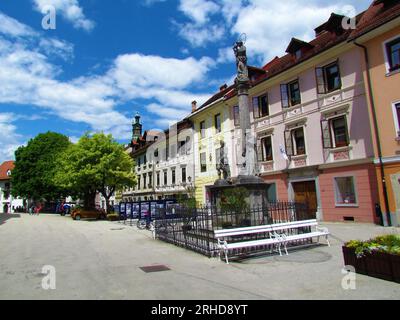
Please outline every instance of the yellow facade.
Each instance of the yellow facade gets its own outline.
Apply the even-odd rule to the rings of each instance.
[[[398,122],[397,115],[393,107],[400,102],[400,72],[391,72],[388,70],[386,44],[394,39],[400,38],[400,19],[397,19],[357,40],[357,42],[365,46],[367,49],[369,60],[369,68],[365,64],[365,79],[369,74],[371,81],[373,103],[375,107],[376,113],[377,128],[378,132],[387,190],[387,196],[389,203],[389,210],[391,214],[393,225],[400,225],[400,133],[396,126]],[[374,129],[374,147],[376,159],[376,167],[380,200],[380,205],[383,211],[385,207],[385,197],[382,180],[381,167],[378,160],[379,154],[377,133]],[[370,104],[370,110],[372,127],[375,128],[372,104]],[[366,90],[369,90],[368,84]]]
[[[202,205],[210,203],[211,199],[207,193],[207,187],[212,186],[219,177],[216,168],[216,152],[221,146],[221,142],[228,144],[232,142],[232,136],[234,128],[234,124],[232,114],[233,110],[234,99],[228,103],[222,99],[221,100],[200,109],[193,113],[189,118],[193,122],[195,135],[194,155],[195,169],[195,191],[196,201]],[[207,170],[203,173],[200,159],[201,154],[205,154]],[[215,116],[221,115],[221,132],[217,131],[215,123]],[[202,135],[200,128],[201,122],[205,122],[205,130]]]

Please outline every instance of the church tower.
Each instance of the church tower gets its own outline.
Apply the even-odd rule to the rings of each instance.
[[[140,117],[139,113],[137,113],[134,120],[132,124],[132,139],[135,140],[136,140],[142,136],[142,125],[140,122]]]

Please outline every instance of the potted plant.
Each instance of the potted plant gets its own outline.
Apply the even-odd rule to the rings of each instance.
[[[384,236],[380,236],[367,241],[362,241],[354,240],[346,243],[343,249],[344,260],[346,265],[350,265],[354,267],[357,273],[390,281],[394,281],[400,283],[400,235],[388,235]]]
[[[248,190],[242,187],[239,188],[234,188],[225,190],[222,195],[221,200],[221,209],[223,212],[230,213],[234,214],[234,217],[236,225],[244,227],[248,227],[252,225],[250,213],[250,208],[247,201],[249,194]]]

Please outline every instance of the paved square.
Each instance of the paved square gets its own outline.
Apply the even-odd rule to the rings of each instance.
[[[53,215],[45,215],[35,216],[23,215],[8,216],[0,215],[0,299],[187,299],[211,300],[216,299],[346,299],[398,299],[400,295],[400,285],[378,279],[357,275],[356,284],[358,289],[345,291],[342,287],[342,272],[343,262],[341,247],[343,242],[352,239],[366,239],[380,234],[399,233],[399,229],[360,224],[324,224],[331,232],[332,248],[323,245],[292,251],[289,256],[280,257],[276,255],[250,259],[228,265],[221,262],[153,239],[148,231],[140,231],[133,227],[105,221],[74,221],[70,218]],[[56,290],[42,290],[42,268],[47,265],[54,266],[56,270]],[[139,267],[164,265],[172,270],[166,272],[145,273]]]

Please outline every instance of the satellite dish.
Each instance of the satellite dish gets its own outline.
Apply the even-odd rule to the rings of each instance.
[[[239,37],[238,41],[243,43],[244,44],[245,44],[247,40],[247,36],[246,33],[242,33]]]

